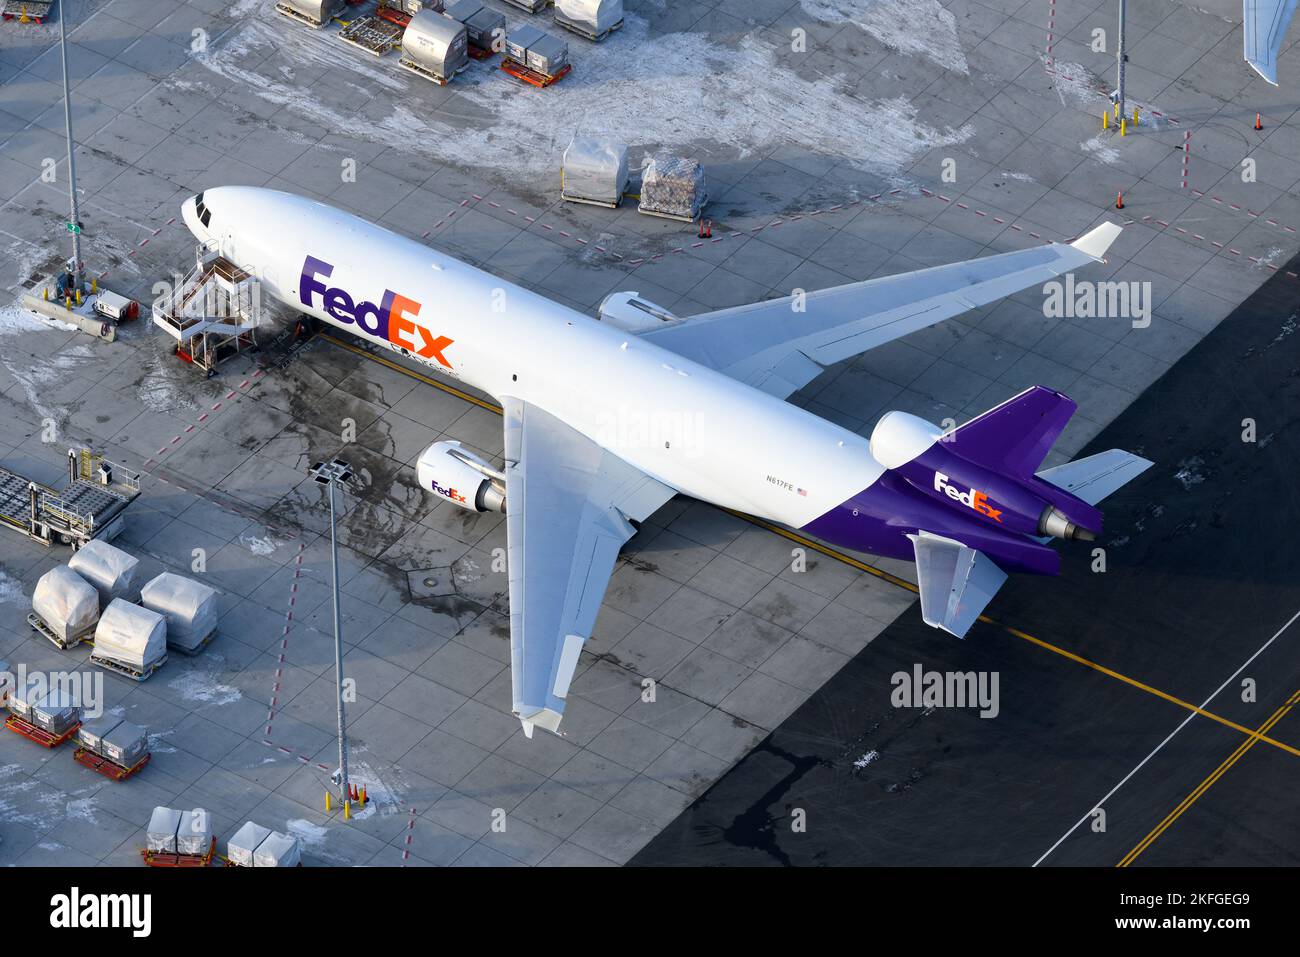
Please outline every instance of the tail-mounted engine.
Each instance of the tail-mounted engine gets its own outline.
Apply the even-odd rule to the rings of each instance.
[[[1064,539],[1093,540],[1101,527],[1101,514],[1096,508],[1035,477],[1031,471],[1022,476],[999,471],[962,454],[961,430],[945,433],[935,425],[908,413],[893,411],[881,418],[871,435],[872,456],[915,489],[1004,531],[1033,536],[1047,536]]]
[[[434,443],[421,454],[417,463],[417,474],[421,487],[434,493],[461,508],[478,512],[505,511],[505,476],[478,456],[467,450],[459,442],[447,440]]]

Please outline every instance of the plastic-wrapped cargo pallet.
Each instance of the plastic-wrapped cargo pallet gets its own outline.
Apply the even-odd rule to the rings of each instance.
[[[706,201],[705,181],[703,168],[697,160],[661,153],[647,159],[643,170],[639,209],[643,213],[666,216],[690,221],[697,218]]]
[[[623,23],[624,17],[624,9],[623,0],[555,0],[554,19],[557,25],[593,39],[600,39]]]
[[[77,639],[94,629],[100,615],[99,595],[95,588],[66,566],[56,566],[39,578],[33,595],[32,610],[62,641],[67,642]]]
[[[508,31],[506,39],[504,52],[506,57],[522,65],[527,66],[527,51],[530,46],[544,38],[545,34],[537,28],[528,25],[524,25]]]
[[[627,155],[628,149],[625,144],[588,138],[574,137],[566,148],[562,159],[562,198],[566,200],[616,206],[626,190],[629,176]]]
[[[135,598],[136,578],[139,561],[135,557],[108,543],[97,539],[92,539],[79,549],[69,560],[68,567],[96,588],[100,597],[100,606],[105,607],[113,600],[120,597],[130,600]]]
[[[217,591],[194,580],[165,571],[147,583],[141,590],[141,602],[144,607],[161,615],[166,619],[166,644],[189,654],[201,647],[216,629],[218,612]]]
[[[438,83],[445,83],[468,64],[467,31],[464,25],[451,17],[431,11],[423,11],[412,18],[402,37],[402,55],[398,65]]]
[[[209,851],[213,835],[210,815],[203,808],[197,808],[190,811],[182,812],[176,834],[176,848],[178,853],[199,856],[205,855]]]
[[[166,619],[158,613],[117,598],[110,604],[101,617],[95,631],[95,647],[90,659],[98,664],[106,660],[111,664],[121,665],[134,672],[143,674],[164,658],[166,653]]]
[[[227,848],[227,858],[233,863],[239,866],[250,867],[254,866],[254,855],[256,850],[267,837],[271,835],[271,830],[248,820],[228,841]]]
[[[181,811],[160,806],[156,806],[153,811],[146,831],[147,850],[155,852],[175,853],[177,848],[177,833],[183,816]]]
[[[300,863],[301,855],[298,837],[272,831],[259,845],[254,852],[253,867],[295,867]]]

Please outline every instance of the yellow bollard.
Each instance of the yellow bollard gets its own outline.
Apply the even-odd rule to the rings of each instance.
[[[92,293],[97,294],[97,277],[92,277]]]
[[[82,293],[79,287],[76,291],[76,302],[79,307],[82,303]]]
[[[363,807],[367,804],[367,795],[366,788],[363,786],[360,791],[360,802]]]
[[[328,789],[325,793],[325,807],[326,813],[330,813],[332,808],[332,796]]]
[[[1109,130],[1109,112],[1103,112],[1102,119],[1102,130]]]
[[[1126,135],[1126,118],[1121,118],[1120,134],[1122,137]]]
[[[49,290],[47,286],[43,290],[43,297],[45,301],[49,301]]]
[[[25,5],[23,5],[21,12],[20,23],[28,23],[30,22]]]
[[[1140,108],[1136,106],[1134,108],[1133,120],[1135,127],[1139,125]]]
[[[344,807],[344,816],[345,820],[351,820],[350,809],[351,800],[345,800]]]

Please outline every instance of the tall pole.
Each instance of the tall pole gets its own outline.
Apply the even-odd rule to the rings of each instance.
[[[1126,115],[1125,104],[1125,64],[1126,60],[1125,43],[1126,0],[1119,0],[1119,24],[1117,50],[1117,82],[1116,101],[1119,117],[1123,119]]]
[[[80,287],[83,275],[83,265],[81,255],[80,223],[76,182],[76,174],[70,100],[70,90],[65,22],[67,10],[67,0],[61,0],[58,15],[60,30],[60,45],[61,51],[69,182],[70,212],[70,222],[68,228],[72,235],[73,256],[72,261],[72,271],[74,282]]]
[[[339,604],[340,599],[336,534],[335,503],[335,481],[329,481],[328,488],[330,512],[334,634],[335,640],[335,655],[339,752],[340,781],[341,797],[346,802],[349,798],[349,781],[347,760],[341,631]]]

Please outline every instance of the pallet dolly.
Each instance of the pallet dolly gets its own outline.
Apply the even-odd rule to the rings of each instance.
[[[502,63],[501,69],[517,79],[542,89],[557,82],[570,73],[572,69],[572,64],[567,64],[555,74],[550,76],[531,69],[509,58],[505,58]]]
[[[149,761],[152,753],[147,752],[134,766],[127,768],[117,764],[95,753],[84,747],[79,746],[74,752],[74,759],[79,763],[113,780],[119,781],[124,780],[138,773]]]
[[[81,726],[81,721],[76,721],[71,728],[62,734],[57,736],[25,720],[17,715],[10,714],[5,722],[5,727],[49,749],[54,749],[71,738]]]
[[[157,852],[142,848],[140,852],[145,865],[153,867],[206,867],[210,865],[215,855],[216,847],[216,837],[214,836],[207,852],[203,855],[182,854],[175,852]]]
[[[27,621],[30,627],[49,640],[62,650],[69,650],[94,635],[94,627],[88,629],[79,636],[65,640],[59,637],[48,624],[33,612],[28,614]]]
[[[156,661],[152,663],[143,671],[139,671],[107,658],[99,657],[92,652],[88,660],[95,665],[117,673],[136,681],[140,682],[144,681],[164,665],[169,658],[166,654]]]

